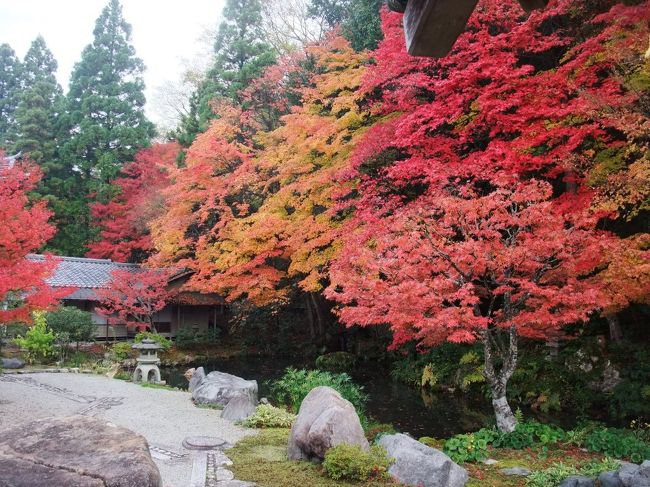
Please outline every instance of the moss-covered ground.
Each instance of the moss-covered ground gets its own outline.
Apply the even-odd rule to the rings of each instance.
[[[286,454],[289,433],[290,429],[262,429],[257,435],[245,438],[227,453],[234,463],[232,469],[237,479],[255,482],[261,487],[312,487],[337,486],[341,487],[352,486],[383,487],[400,485],[388,480],[376,480],[363,483],[332,480],[326,476],[321,466],[305,461],[289,461]]]
[[[334,481],[326,476],[321,466],[313,463],[287,460],[286,451],[289,433],[289,429],[261,429],[257,435],[245,438],[227,453],[234,463],[232,468],[237,479],[255,482],[261,487],[293,487],[350,486],[383,487],[401,485],[387,480],[375,480],[364,483],[341,481]],[[468,463],[464,465],[471,477],[467,487],[524,487],[526,483],[525,477],[513,477],[500,473],[502,469],[513,467],[523,467],[533,471],[542,470],[560,462],[568,466],[574,465],[579,466],[593,459],[601,459],[601,455],[584,452],[577,448],[563,445],[546,449],[542,447],[530,448],[522,450],[502,449],[490,449],[490,458],[497,460],[498,464],[488,465],[481,463]]]

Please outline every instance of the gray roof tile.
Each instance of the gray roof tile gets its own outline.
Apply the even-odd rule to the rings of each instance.
[[[117,269],[130,269],[137,271],[141,267],[136,264],[117,263],[106,259],[97,259],[70,257],[55,257],[60,260],[57,268],[54,273],[47,281],[50,286],[55,287],[72,287],[78,289],[66,298],[71,299],[91,300],[95,298],[94,289],[102,288],[106,288],[111,278],[111,273]],[[30,254],[27,258],[33,261],[42,261],[46,258],[42,255]]]

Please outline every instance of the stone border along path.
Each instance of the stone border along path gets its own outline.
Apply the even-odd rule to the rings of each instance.
[[[75,414],[94,416],[128,428],[145,437],[150,445],[150,453],[161,473],[164,487],[251,487],[253,483],[235,480],[232,472],[225,467],[233,464],[223,451],[251,432],[220,418],[218,411],[196,408],[192,403],[188,392],[146,388],[131,383],[92,374],[66,373],[60,370],[54,373],[48,372],[0,374],[0,430],[33,420],[51,416],[65,416]],[[201,439],[205,441],[205,449],[193,449],[202,446]],[[200,435],[215,435],[208,438]]]

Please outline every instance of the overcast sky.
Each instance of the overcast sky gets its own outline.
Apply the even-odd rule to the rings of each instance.
[[[165,82],[178,80],[186,65],[184,61],[201,58],[201,50],[205,51],[205,33],[218,25],[225,0],[121,0],[125,19],[132,25],[132,42],[138,55],[144,62],[147,68],[144,75],[147,99],[147,113],[154,122],[161,122],[151,101],[157,88]],[[31,42],[40,33],[58,61],[58,78],[65,90],[74,64],[79,61],[82,49],[92,41],[95,21],[109,0],[0,0],[0,44],[9,43],[20,58],[24,56]]]

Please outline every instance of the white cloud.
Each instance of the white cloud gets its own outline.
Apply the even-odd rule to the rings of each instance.
[[[132,41],[137,53],[147,67],[145,74],[148,115],[156,122],[161,122],[151,103],[156,88],[170,82],[178,82],[190,59],[199,59],[190,63],[200,62],[200,57],[206,57],[205,46],[205,32],[216,28],[220,21],[225,0],[121,0],[125,18],[132,26]],[[38,34],[42,35],[59,63],[58,79],[65,88],[75,62],[79,61],[82,49],[91,42],[95,21],[108,0],[0,0],[0,43],[9,43],[22,59],[32,41]]]

